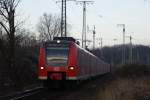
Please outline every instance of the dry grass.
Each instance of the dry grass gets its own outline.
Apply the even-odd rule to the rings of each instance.
[[[121,67],[117,69],[114,73],[114,78],[110,80],[108,78],[108,81],[104,81],[104,83],[100,84],[97,81],[96,86],[97,87],[90,88],[89,86],[85,88],[82,88],[81,91],[74,92],[73,94],[66,96],[67,97],[60,99],[63,100],[150,100],[150,71],[148,67],[149,66],[137,65],[128,65]]]
[[[65,97],[59,100],[150,100],[150,77],[139,77],[141,78],[131,79],[123,79],[119,78],[111,81],[105,85],[106,84],[102,84],[97,87],[92,89],[92,88],[83,89],[80,91],[75,92],[72,94]]]
[[[119,69],[118,67],[114,73],[117,77],[124,78],[133,78],[133,79],[146,76],[150,76],[150,66],[143,65],[131,64],[129,65],[120,66]]]
[[[109,84],[111,85],[106,86],[105,89],[99,89],[99,91],[97,95],[96,96],[96,100],[150,100],[150,85],[149,87],[150,82],[150,78],[148,77],[143,77],[135,80],[131,79],[120,79],[114,80]]]
[[[100,88],[98,94],[96,94],[96,96],[95,100],[150,100],[150,71],[148,66],[140,65],[128,65],[121,67],[117,70],[116,70],[114,74],[115,74],[117,78],[113,80],[103,89]]]

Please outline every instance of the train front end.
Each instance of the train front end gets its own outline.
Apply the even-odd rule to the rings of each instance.
[[[40,48],[39,63],[38,73],[38,77],[40,80],[47,81],[49,80],[54,81],[71,80],[75,80],[76,78],[77,73],[76,58],[76,49],[74,43],[69,41],[65,41],[55,40],[56,41],[47,42]]]

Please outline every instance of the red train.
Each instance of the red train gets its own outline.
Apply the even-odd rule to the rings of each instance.
[[[55,82],[59,82],[59,83],[63,82],[65,84],[72,82],[72,83],[70,84],[75,83],[78,81],[85,80],[95,76],[104,74],[110,72],[110,65],[101,60],[88,51],[82,48],[77,44],[76,44],[74,39],[70,37],[64,38],[66,37],[62,38],[57,37],[52,41],[44,43],[40,48],[39,60],[38,77],[39,79],[43,81],[45,86],[47,86],[52,83]]]

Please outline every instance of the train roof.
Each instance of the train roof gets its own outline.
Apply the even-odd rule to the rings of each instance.
[[[85,49],[78,45],[76,45],[79,49],[84,51],[84,52],[89,54],[90,55],[103,62],[103,63],[110,64],[101,59],[97,56],[90,52],[89,50]]]
[[[66,41],[70,41],[75,42],[77,41],[72,37],[54,37],[54,40]]]
[[[53,37],[55,38],[51,41],[47,41],[43,43],[43,45],[48,46],[55,44],[61,44],[59,45],[63,44],[61,45],[66,44],[70,44],[71,42],[77,44],[77,45],[81,44],[77,41],[76,43],[76,39],[75,39],[72,37]]]

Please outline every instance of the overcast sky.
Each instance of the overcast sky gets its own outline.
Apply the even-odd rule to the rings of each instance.
[[[92,30],[94,24],[96,27],[96,34],[97,38],[98,38],[102,37],[103,39],[104,45],[114,45],[113,39],[117,37],[117,41],[114,43],[116,44],[121,44],[122,42],[122,29],[121,27],[117,27],[117,24],[125,24],[126,26],[126,34],[127,36],[132,35],[134,44],[142,44],[149,45],[150,41],[150,1],[148,0],[94,0],[94,4],[91,4],[87,5],[87,26],[88,24],[90,30]],[[47,13],[56,14],[60,15],[61,7],[61,3],[56,3],[56,0],[22,0],[19,7],[18,11],[20,15],[24,18],[28,19],[26,23],[26,26],[33,31],[36,32],[36,25],[38,21],[40,16],[45,12]],[[82,28],[82,8],[83,8],[81,4],[77,4],[74,2],[69,2],[71,1],[67,2],[67,23],[71,24],[69,36],[72,36],[76,38],[81,38]],[[92,33],[89,31],[87,34],[89,40],[92,40]],[[129,43],[129,39],[127,37],[126,39],[126,43]]]

